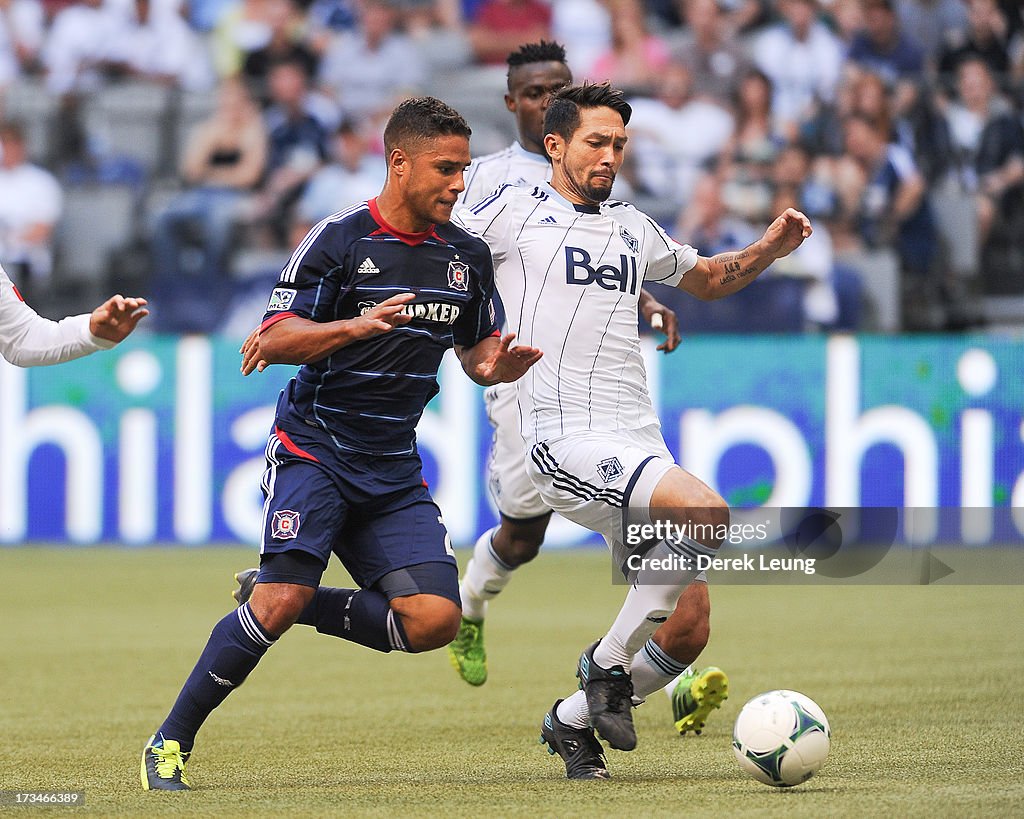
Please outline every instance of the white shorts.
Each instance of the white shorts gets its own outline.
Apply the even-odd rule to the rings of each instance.
[[[529,477],[526,464],[527,447],[521,435],[516,384],[500,384],[485,390],[484,399],[488,418],[494,430],[487,468],[489,490],[496,506],[503,516],[515,520],[524,520],[538,517],[551,512],[550,506],[546,505]]]
[[[642,429],[607,432],[584,431],[541,442],[532,447],[527,464],[528,473],[544,502],[553,509],[573,521],[603,535],[611,548],[617,564],[624,562],[629,550],[625,547],[628,524],[650,524],[649,510],[651,498],[659,480],[676,465],[663,440],[659,426],[652,425]]]

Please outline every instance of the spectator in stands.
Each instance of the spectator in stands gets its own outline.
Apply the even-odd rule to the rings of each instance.
[[[628,132],[636,139],[631,145],[639,181],[646,191],[677,207],[686,201],[703,166],[716,158],[729,142],[734,130],[734,116],[729,110],[707,99],[695,99],[692,94],[692,75],[684,64],[671,62],[663,71],[659,79],[657,99],[638,98],[631,100],[633,111]]]
[[[926,196],[926,182],[908,150],[891,142],[888,135],[863,114],[852,114],[846,120],[845,131],[847,151],[846,166],[851,172],[843,176],[843,184],[854,187],[842,192],[845,200],[858,202],[852,216],[863,243],[872,248],[891,246],[898,256],[902,282],[904,323],[907,330],[938,329],[943,319],[936,319],[934,312],[945,296],[942,275],[938,270],[939,250],[936,223]]]
[[[268,46],[272,35],[267,0],[235,0],[220,16],[213,31],[211,43],[215,67],[218,74],[222,78],[235,76],[241,71],[247,55]]]
[[[585,77],[592,75],[591,70],[596,59],[611,47],[611,18],[607,3],[600,0],[562,0],[552,6],[552,33],[555,40],[565,45],[568,63],[574,76]]]
[[[775,190],[792,190],[800,204],[799,209],[815,221],[815,225],[821,222],[832,222],[838,214],[838,195],[832,183],[828,165],[823,163],[821,158],[814,158],[800,143],[792,143],[783,147],[777,155],[771,169],[771,184]]]
[[[755,35],[752,48],[754,62],[772,80],[774,91],[773,110],[778,122],[778,128],[790,140],[795,136],[799,122],[813,113],[816,102],[830,103],[834,98],[843,60],[841,43],[818,18],[818,7],[815,0],[778,0],[783,21]]]
[[[210,330],[214,325],[230,294],[229,260],[235,228],[242,205],[263,174],[267,157],[267,136],[262,118],[244,83],[234,78],[221,82],[217,107],[212,116],[195,127],[189,136],[180,171],[188,189],[176,197],[155,217],[152,235],[154,308],[156,324],[162,330]],[[197,269],[188,271],[182,259],[186,239],[198,241],[202,256]]]
[[[320,85],[331,92],[340,105],[343,114],[360,120],[369,119],[382,122],[401,97],[420,88],[426,79],[416,46],[399,28],[399,16],[395,7],[386,0],[364,0],[361,6],[360,24],[356,29],[334,35],[323,57],[318,77]]]
[[[855,38],[864,29],[864,13],[863,0],[832,0],[827,5],[827,13],[829,22],[836,35],[841,43],[844,55],[847,53]]]
[[[21,76],[35,72],[38,68],[39,53],[44,37],[44,16],[42,6],[35,0],[0,0],[0,91]]]
[[[305,27],[301,12],[292,0],[265,0],[265,16],[270,32],[269,41],[261,48],[248,52],[243,62],[242,73],[260,98],[265,95],[268,75],[272,64],[283,61],[291,61],[301,64],[310,78],[316,76],[319,59],[313,49],[305,40]]]
[[[814,232],[797,251],[773,264],[769,273],[775,276],[783,276],[804,281],[804,287],[802,303],[804,321],[806,328],[827,329],[836,322],[839,312],[839,305],[833,283],[834,253],[832,238],[825,224],[819,222],[815,224]],[[794,187],[779,187],[775,191],[770,209],[775,213],[780,205],[784,211],[788,207],[798,208],[801,203],[800,190]]]
[[[953,88],[957,66],[968,58],[979,58],[985,62],[1003,87],[1007,89],[1012,63],[1011,50],[1020,44],[1011,44],[1011,31],[1008,18],[995,0],[964,0],[968,13],[968,25],[965,29],[953,32],[940,52],[938,64],[940,75],[947,84],[947,88]]]
[[[328,136],[338,124],[336,111],[326,109],[325,100],[311,91],[303,66],[298,62],[284,61],[272,67],[268,80],[272,104],[263,116],[269,139],[269,151],[265,180],[250,204],[248,218],[254,223],[270,227],[270,234],[266,238],[276,246],[283,246],[288,242],[292,208],[312,175],[327,157]]]
[[[322,51],[330,34],[353,29],[358,25],[358,0],[314,0],[309,4],[306,17],[310,32],[310,39],[318,51]]]
[[[0,123],[0,261],[14,280],[27,291],[49,277],[52,267],[52,236],[62,210],[62,192],[55,178],[47,170],[27,162],[25,131],[19,122]]]
[[[960,177],[966,191],[975,196],[978,238],[983,257],[998,254],[1000,245],[1009,242],[1020,244],[1020,230],[1024,225],[1024,130],[1017,114],[999,92],[987,62],[979,57],[964,58],[957,68],[958,99],[947,106],[946,117],[961,172]],[[981,265],[986,274],[1002,275],[1005,271],[989,271],[989,267],[1001,264],[993,258],[992,264]]]
[[[752,65],[741,43],[736,39],[722,5],[716,0],[678,0],[687,27],[671,41],[672,54],[676,60],[686,63],[690,67],[693,77],[695,96],[706,96],[720,101],[734,98],[738,92],[741,79]]]
[[[124,16],[120,17],[111,38],[106,56],[108,76],[126,76],[173,86],[189,91],[209,90],[213,85],[214,76],[203,44],[177,11],[149,0],[134,0]]]
[[[653,95],[659,76],[669,61],[669,52],[665,41],[647,30],[641,3],[637,0],[610,0],[609,5],[611,16],[611,48],[595,60],[590,72],[590,79],[600,82],[608,81],[629,93],[641,95]]]
[[[712,256],[729,248],[744,247],[757,238],[757,231],[748,221],[732,213],[727,206],[722,194],[724,180],[713,172],[704,172],[695,181],[692,193],[685,207],[679,212],[674,235],[683,238],[703,256]]]
[[[189,0],[185,9],[190,27],[201,34],[205,34],[213,31],[221,18],[225,14],[234,6],[234,0]]]
[[[331,162],[317,170],[306,187],[296,207],[296,217],[291,229],[292,238],[291,245],[296,247],[316,222],[351,205],[372,198],[379,192],[384,182],[387,169],[383,157],[369,152],[366,138],[351,119],[343,119],[331,140]]]
[[[724,195],[731,210],[751,221],[759,221],[773,212],[770,208],[772,195],[770,182],[771,168],[779,152],[786,143],[782,135],[776,131],[771,109],[773,95],[771,81],[758,69],[750,67],[739,83],[733,108],[736,115],[736,128],[722,154],[723,163]]]
[[[848,60],[862,70],[871,72],[881,78],[891,90],[894,113],[901,115],[909,111],[917,99],[918,84],[923,78],[925,64],[923,52],[919,44],[900,27],[893,0],[864,0],[864,28],[855,35],[848,54]]]
[[[912,33],[914,38],[922,48],[926,61],[933,69],[936,65],[939,53],[946,43],[953,40],[967,28],[967,15],[965,6],[962,0],[901,0],[896,7],[901,30]]]
[[[550,5],[540,0],[484,0],[471,18],[469,29],[470,42],[477,61],[490,65],[503,65],[508,54],[524,43],[551,39],[552,12]]]
[[[457,0],[395,0],[399,5],[405,31],[417,46],[419,58],[428,77],[468,65],[474,59],[463,22],[461,3]]]
[[[43,61],[47,76],[47,85],[50,92],[63,95],[94,90],[101,84],[103,68],[107,65],[109,49],[114,40],[119,20],[117,14],[104,4],[103,0],[81,0],[59,12],[54,19],[43,47]]]

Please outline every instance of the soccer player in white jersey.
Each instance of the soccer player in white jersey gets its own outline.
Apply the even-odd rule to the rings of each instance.
[[[451,663],[464,681],[479,686],[488,680],[483,630],[488,603],[505,588],[515,570],[538,555],[552,514],[527,475],[515,388],[495,387],[485,393],[488,417],[495,431],[488,466],[488,482],[501,522],[480,536],[460,585],[463,614],[458,635],[448,648]],[[466,188],[459,202],[474,204],[504,183],[531,188],[550,179],[551,167],[544,149],[544,115],[551,95],[572,82],[563,45],[542,41],[523,45],[508,56],[508,92],[504,97],[507,109],[514,115],[519,139],[504,150],[475,159],[466,174]],[[727,677],[715,666],[697,670],[689,666],[704,649],[709,634],[698,627],[706,618],[706,589],[696,586],[680,599],[680,613],[665,627],[680,634],[669,642],[676,654],[666,659],[667,667],[683,670],[667,689],[671,693],[673,716],[677,731],[700,733],[709,714],[727,697]],[[657,315],[667,338],[657,349],[670,353],[680,344],[676,314],[642,289],[638,311],[649,324]]]
[[[553,166],[552,182],[529,190],[506,185],[457,217],[485,238],[494,257],[497,286],[506,310],[508,327],[522,343],[546,349],[547,356],[524,378],[518,391],[521,431],[529,449],[528,472],[546,505],[603,535],[631,583],[622,608],[606,634],[582,653],[576,670],[583,689],[555,703],[542,724],[542,741],[563,758],[568,778],[608,778],[608,771],[594,730],[615,749],[632,750],[637,743],[631,712],[633,697],[641,699],[665,685],[671,677],[663,660],[673,654],[664,634],[654,635],[660,624],[680,615],[676,603],[695,578],[697,557],[714,555],[730,516],[725,500],[700,480],[677,466],[663,441],[647,389],[635,318],[641,282],[652,281],[673,285],[705,301],[726,296],[747,285],[776,259],[791,253],[812,231],[805,215],[788,208],[757,241],[743,250],[707,258],[668,237],[653,220],[626,203],[608,200],[623,159],[630,108],[621,93],[607,85],[583,85],[556,93],[545,115],[545,148]],[[638,522],[672,524],[676,533],[633,551],[627,547],[626,526]],[[648,559],[636,570],[626,559],[635,554]]]
[[[27,304],[4,270],[0,266],[0,356],[16,366],[26,367],[57,364],[76,359],[94,352],[111,348],[130,334],[141,319],[148,314],[146,299],[113,296],[90,313],[53,321],[40,316]]]

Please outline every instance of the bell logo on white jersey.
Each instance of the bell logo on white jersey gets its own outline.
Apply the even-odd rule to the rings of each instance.
[[[619,267],[612,265],[602,265],[596,268],[591,265],[592,258],[589,252],[581,248],[565,246],[566,270],[566,284],[587,286],[594,283],[606,290],[633,294],[637,294],[637,269],[635,256],[619,255]]]

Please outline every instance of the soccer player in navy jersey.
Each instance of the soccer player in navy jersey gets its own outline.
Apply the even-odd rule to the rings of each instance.
[[[265,502],[259,576],[249,600],[218,623],[171,711],[144,749],[140,774],[144,789],[187,790],[185,767],[197,731],[209,714],[249,675],[267,649],[297,621],[380,651],[426,651],[445,646],[455,635],[460,619],[457,567],[439,511],[423,481],[414,430],[427,402],[438,392],[437,371],[444,351],[454,347],[468,376],[484,386],[518,379],[542,356],[536,348],[511,345],[514,335],[499,336],[492,307],[493,271],[490,252],[481,239],[449,223],[469,160],[469,127],[457,111],[428,96],[406,101],[395,109],[384,131],[389,173],[381,195],[318,223],[294,252],[270,298],[260,334],[249,338],[243,352],[243,373],[277,362],[302,365],[281,395],[266,451]],[[331,554],[337,554],[360,588],[318,588]]]

